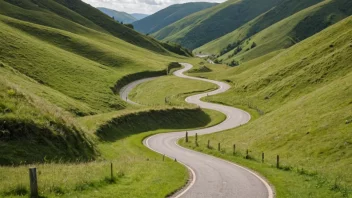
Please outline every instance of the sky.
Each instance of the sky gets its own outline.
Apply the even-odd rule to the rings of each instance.
[[[81,0],[95,7],[103,7],[125,12],[130,13],[135,13],[152,14],[156,12],[173,4],[180,4],[190,2],[215,2],[220,3],[226,1],[224,0]]]

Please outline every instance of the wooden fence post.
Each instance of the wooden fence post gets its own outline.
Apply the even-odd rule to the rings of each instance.
[[[111,181],[113,181],[113,164],[112,162],[110,167],[111,171]]]
[[[195,137],[195,143],[197,147],[198,145],[198,136],[196,132]]]
[[[34,198],[38,197],[38,192],[37,175],[36,168],[29,168],[30,185],[30,197],[32,198]]]
[[[236,153],[236,144],[234,144],[233,147],[233,155],[237,154]]]
[[[188,142],[188,132],[186,130],[186,136],[185,134],[186,142],[187,144]]]
[[[262,163],[264,163],[264,152],[262,152]]]
[[[279,164],[280,166],[279,162],[280,158],[278,154],[277,156],[277,160],[276,167],[279,168],[280,167]]]
[[[218,145],[218,151],[221,151],[221,146],[219,142]]]
[[[208,140],[207,148],[210,149],[210,140]]]
[[[246,157],[244,158],[249,159],[249,150],[247,148],[246,153]]]

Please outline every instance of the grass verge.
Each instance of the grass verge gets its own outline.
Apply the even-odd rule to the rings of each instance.
[[[194,137],[189,137],[189,143],[185,142],[184,138],[179,140],[179,144],[184,147],[220,158],[240,165],[251,169],[263,176],[273,185],[277,197],[295,198],[299,197],[306,198],[310,198],[314,197],[319,198],[326,198],[337,197],[345,198],[352,197],[352,189],[346,186],[337,178],[334,180],[329,179],[319,174],[315,171],[305,169],[302,167],[294,167],[284,163],[281,164],[279,168],[276,168],[275,160],[274,156],[270,156],[274,159],[262,161],[261,152],[249,151],[248,157],[246,157],[246,149],[237,147],[234,155],[233,151],[230,147],[222,148],[219,152],[217,146],[218,142],[212,142],[209,149],[207,146],[208,136],[198,136],[198,148],[191,142],[195,142]]]

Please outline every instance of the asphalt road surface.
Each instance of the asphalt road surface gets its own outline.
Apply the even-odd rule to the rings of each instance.
[[[174,132],[154,135],[146,139],[144,143],[147,147],[157,152],[165,155],[180,162],[188,168],[192,174],[192,179],[186,187],[173,196],[175,197],[206,198],[230,198],[234,197],[243,198],[270,198],[274,197],[273,190],[266,181],[255,173],[248,169],[230,162],[204,154],[181,147],[176,143],[178,139],[185,136],[185,131],[181,132]],[[187,76],[182,73],[192,68],[192,64],[182,63],[184,68],[173,73],[178,77],[204,81],[213,83],[218,85],[218,89],[210,92],[195,95],[185,98],[188,103],[195,104],[202,108],[215,110],[224,113],[227,117],[225,121],[215,126],[203,129],[188,131],[190,137],[196,133],[199,135],[213,133],[233,128],[246,123],[250,120],[250,115],[246,112],[242,110],[228,106],[210,103],[199,100],[208,95],[213,95],[225,92],[231,87],[228,84],[212,80],[205,79]],[[120,96],[125,100],[132,89],[139,84],[153,79],[148,78],[134,82],[121,89]],[[126,101],[137,104],[128,100]]]

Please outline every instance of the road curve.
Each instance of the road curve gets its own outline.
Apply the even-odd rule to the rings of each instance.
[[[175,197],[206,198],[232,197],[249,198],[274,198],[273,191],[267,182],[259,176],[250,170],[230,162],[201,153],[181,147],[177,143],[178,139],[184,137],[185,132],[172,132],[170,133],[157,134],[146,139],[144,143],[147,147],[159,153],[165,154],[167,156],[174,159],[183,164],[190,170],[193,176],[191,182],[183,191],[178,193]],[[228,84],[212,80],[205,79],[187,76],[182,73],[192,68],[192,64],[182,63],[184,68],[173,73],[178,77],[204,81],[213,83],[219,86],[217,90],[205,93],[195,95],[185,98],[188,103],[195,104],[202,108],[215,110],[224,113],[227,117],[225,121],[215,126],[203,129],[188,131],[190,136],[195,135],[197,132],[199,135],[217,132],[233,128],[246,123],[250,120],[250,115],[245,111],[235,108],[227,106],[200,101],[200,99],[208,95],[213,95],[225,92],[231,87]],[[123,94],[126,97],[129,91],[139,84],[147,80],[143,80],[136,84],[127,85]]]

